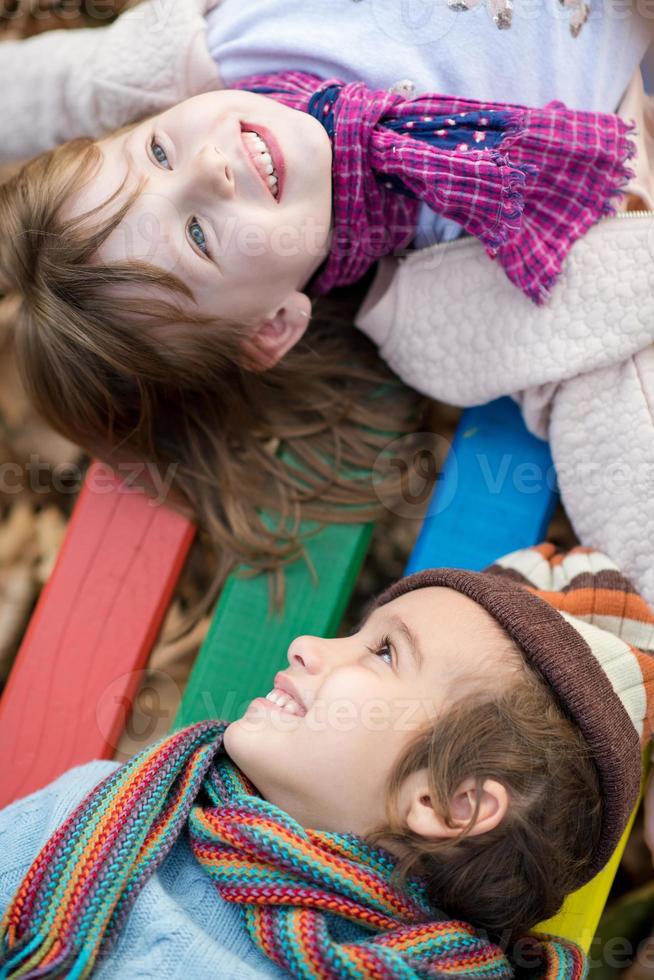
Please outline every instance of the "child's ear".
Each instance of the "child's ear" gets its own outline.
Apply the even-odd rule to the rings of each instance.
[[[457,837],[468,824],[474,813],[477,799],[476,783],[473,777],[464,780],[458,787],[451,801],[451,810],[454,826],[449,826],[433,807],[430,794],[427,770],[420,770],[408,778],[403,789],[405,817],[406,823],[410,830],[422,837],[434,839],[440,839]],[[474,824],[468,834],[474,836],[487,832],[495,828],[504,818],[508,809],[509,799],[505,786],[496,780],[486,779],[482,787],[478,814]]]
[[[244,350],[247,360],[247,365],[251,370],[264,371],[273,367],[302,337],[309,323],[311,316],[311,302],[305,294],[294,292],[288,296],[283,305],[264,318],[244,345]]]

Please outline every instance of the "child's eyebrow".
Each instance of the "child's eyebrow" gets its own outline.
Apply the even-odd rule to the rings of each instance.
[[[134,171],[135,160],[128,143],[131,133],[127,133],[122,140],[122,144],[118,144],[117,149],[115,143],[112,147],[112,152],[125,155],[127,162],[127,174],[123,183],[120,189],[123,189],[128,177],[132,175]],[[141,197],[149,178],[143,178],[140,186],[132,192],[134,194],[132,203],[134,203]],[[102,166],[109,167],[110,159],[105,148],[102,151]],[[106,207],[113,195],[111,195],[103,202],[102,207]]]
[[[131,148],[129,144],[130,139],[135,131],[134,130],[126,135],[122,148],[127,160],[127,165],[129,173],[132,174],[136,171],[138,176],[138,166]],[[140,188],[139,195],[145,190],[150,180],[150,176],[144,176],[141,174],[142,183]]]
[[[397,614],[390,617],[389,621],[404,638],[408,646],[416,668],[419,671],[424,663],[424,656],[422,652],[416,636],[407,624]]]
[[[381,626],[382,629],[389,626],[393,628],[402,635],[408,647],[413,660],[416,670],[420,671],[424,663],[424,656],[419,643],[415,634],[406,623],[399,615],[395,614],[385,618],[385,626]],[[370,618],[377,610],[372,610],[368,616],[364,615],[358,623],[349,631],[348,636],[352,636],[359,632]],[[382,609],[379,619],[383,622],[384,614]]]

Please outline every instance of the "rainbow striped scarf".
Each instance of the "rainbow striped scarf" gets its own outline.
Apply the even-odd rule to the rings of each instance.
[[[515,974],[503,952],[461,921],[435,921],[420,881],[414,878],[401,891],[392,883],[393,859],[385,850],[373,848],[358,836],[309,830],[262,797],[222,750],[225,722],[205,722],[182,730],[138,754],[94,788],[45,845],[30,868],[0,926],[0,977],[65,977],[73,980],[90,976],[98,959],[107,955],[139,891],[164,858],[185,826],[195,857],[209,874],[223,899],[243,905],[245,925],[256,946],[292,976],[307,978],[417,978],[437,975],[464,978],[509,978]],[[583,953],[573,945],[543,936],[528,940],[532,962],[540,967],[529,976],[579,978],[587,974]],[[338,942],[333,935],[339,918],[361,928],[359,941]]]

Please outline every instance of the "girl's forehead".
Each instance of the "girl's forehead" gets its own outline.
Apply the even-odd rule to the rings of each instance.
[[[379,612],[396,613],[401,609],[405,615],[414,617],[418,622],[431,621],[436,617],[443,623],[459,624],[463,621],[485,621],[492,618],[478,603],[454,589],[444,586],[426,586],[407,591],[379,608]]]
[[[399,619],[414,636],[424,655],[424,663],[441,662],[452,657],[463,666],[466,662],[477,667],[486,662],[497,665],[503,663],[513,667],[522,662],[522,655],[506,632],[489,612],[471,598],[451,588],[440,586],[427,586],[404,593],[374,611],[375,621],[379,624]]]
[[[102,155],[101,162],[67,207],[64,218],[74,218],[100,207],[100,211],[88,218],[89,222],[103,221],[119,210],[138,186],[141,178],[141,189],[128,211],[96,252],[102,262],[120,262],[128,260],[142,260],[155,265],[166,271],[184,275],[192,287],[198,283],[198,275],[192,254],[186,254],[181,230],[183,226],[180,215],[170,199],[148,187],[148,178],[143,166],[139,166],[137,159],[141,130],[138,128],[115,137],[108,138],[97,143]],[[115,198],[109,204],[109,199],[117,191]]]

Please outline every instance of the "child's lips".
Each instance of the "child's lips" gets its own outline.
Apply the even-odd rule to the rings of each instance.
[[[258,697],[252,701],[252,705],[257,705],[270,711],[280,711],[295,717],[304,717],[308,710],[306,700],[302,698],[295,684],[285,673],[279,672],[275,677],[273,689],[264,697]]]
[[[259,697],[255,699],[252,703],[273,712],[280,712],[290,716],[300,718],[302,715],[299,707],[289,696],[277,689],[273,689],[265,698]]]
[[[294,683],[286,673],[282,672],[278,672],[274,680],[274,687],[291,697],[298,707],[301,715],[307,714],[307,706]]]

